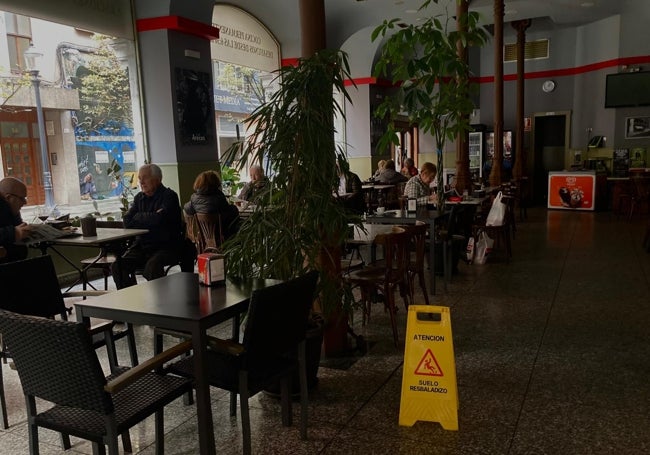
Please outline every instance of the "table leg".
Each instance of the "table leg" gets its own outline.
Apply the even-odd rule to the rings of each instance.
[[[205,368],[206,363],[207,337],[204,329],[197,328],[192,331],[192,341],[194,357],[194,365],[196,396],[197,415],[199,436],[199,443],[200,453],[206,455],[211,455],[216,453],[215,448],[214,434],[209,385]]]
[[[430,254],[429,267],[430,271],[431,291],[431,296],[435,295],[436,291],[436,286],[435,263],[435,219],[431,219],[429,222],[430,226],[430,231],[429,235],[430,241]]]

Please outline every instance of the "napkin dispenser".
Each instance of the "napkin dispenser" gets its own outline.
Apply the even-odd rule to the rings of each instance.
[[[198,273],[199,277],[199,283],[209,286],[218,285],[225,283],[225,264],[224,255],[216,253],[202,253],[197,256]]]

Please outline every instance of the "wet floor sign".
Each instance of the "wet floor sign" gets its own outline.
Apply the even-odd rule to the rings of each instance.
[[[455,365],[449,307],[422,305],[411,305],[408,310],[407,327],[400,407],[399,425],[412,426],[417,420],[439,422],[445,430],[458,430],[458,400]]]

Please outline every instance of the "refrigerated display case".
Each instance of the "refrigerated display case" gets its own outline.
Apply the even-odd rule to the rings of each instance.
[[[505,175],[503,176],[507,178],[512,171],[514,159],[513,146],[513,134],[511,130],[503,130],[502,168]],[[494,131],[486,132],[485,147],[485,157],[482,171],[486,179],[489,177],[495,152],[494,147]]]
[[[469,132],[469,168],[472,181],[479,181],[483,174],[482,170],[484,134],[482,131]]]

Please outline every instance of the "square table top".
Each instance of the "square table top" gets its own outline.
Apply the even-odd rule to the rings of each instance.
[[[70,237],[63,237],[51,240],[50,243],[68,246],[95,246],[119,240],[123,240],[147,233],[147,229],[108,228],[97,228],[97,235],[93,236],[85,237],[81,235]]]
[[[142,283],[97,297],[76,303],[77,311],[81,310],[84,316],[117,320],[144,325],[156,325],[161,327],[181,329],[198,322],[206,328],[232,318],[247,308],[253,290],[260,288],[280,284],[281,280],[251,280],[239,282],[227,279],[224,285],[208,287],[199,283],[197,273],[180,272]]]

